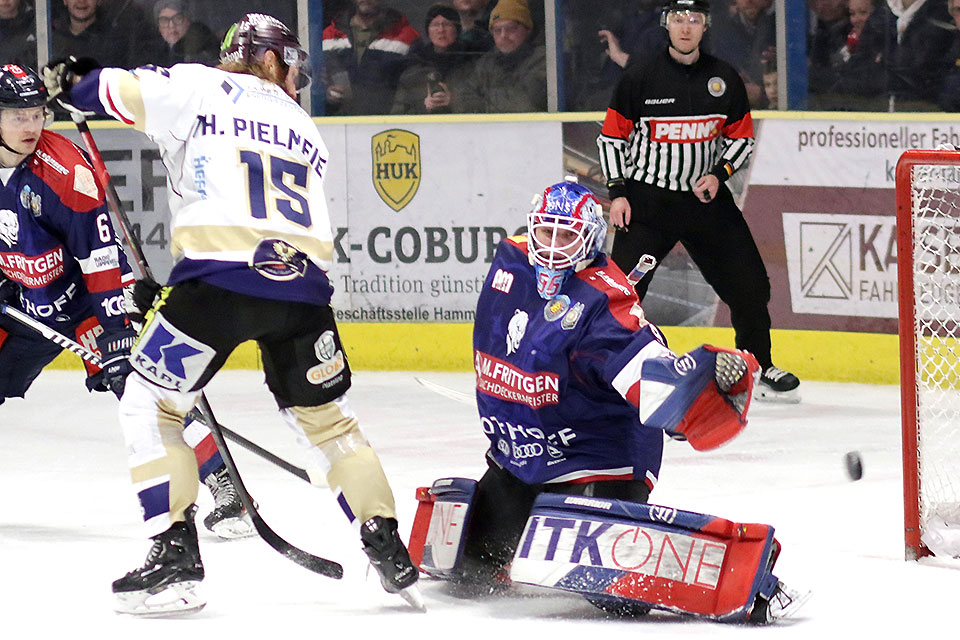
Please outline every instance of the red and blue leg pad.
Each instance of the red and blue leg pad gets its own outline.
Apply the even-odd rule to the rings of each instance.
[[[415,517],[408,548],[412,561],[422,571],[434,577],[452,579],[458,577],[461,571],[462,550],[466,528],[469,521],[470,509],[476,489],[477,481],[464,478],[445,478],[435,481],[431,487],[422,487],[417,490],[418,507]]]
[[[643,603],[654,608],[730,622],[745,622],[759,594],[770,596],[777,584],[777,578],[771,573],[775,548],[773,527],[761,524],[742,524],[708,515],[648,504],[544,493],[537,498],[511,566],[512,581],[564,590],[602,598]]]

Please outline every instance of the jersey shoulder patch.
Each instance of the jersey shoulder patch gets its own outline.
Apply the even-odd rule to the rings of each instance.
[[[63,204],[72,210],[82,212],[89,211],[104,204],[104,195],[95,175],[93,167],[78,147],[65,137],[45,129],[42,134],[36,150],[30,164],[33,171],[60,199]]]

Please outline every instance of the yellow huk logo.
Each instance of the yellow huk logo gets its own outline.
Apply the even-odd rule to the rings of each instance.
[[[412,201],[419,187],[421,170],[420,157],[419,136],[411,132],[398,129],[391,129],[375,135],[372,139],[373,180],[376,191],[384,202],[395,211],[399,211]]]

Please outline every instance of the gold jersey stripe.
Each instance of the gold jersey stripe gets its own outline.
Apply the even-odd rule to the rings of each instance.
[[[326,263],[332,262],[333,254],[333,242],[321,240],[314,237],[240,226],[205,225],[179,226],[173,230],[171,249],[175,257],[187,251],[194,253],[243,252],[252,252],[260,242],[267,238],[274,238],[283,240],[296,247],[311,257]]]

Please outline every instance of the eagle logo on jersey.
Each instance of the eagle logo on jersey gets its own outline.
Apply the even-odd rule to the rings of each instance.
[[[506,339],[506,353],[509,355],[517,351],[520,343],[524,336],[528,322],[528,314],[524,311],[517,309],[509,322]]]
[[[0,239],[11,248],[16,243],[19,229],[19,221],[15,212],[8,209],[0,210]]]
[[[386,204],[395,211],[399,211],[412,201],[417,192],[420,183],[421,167],[420,142],[417,134],[399,129],[393,129],[379,133],[372,138],[373,182],[377,193]]]

